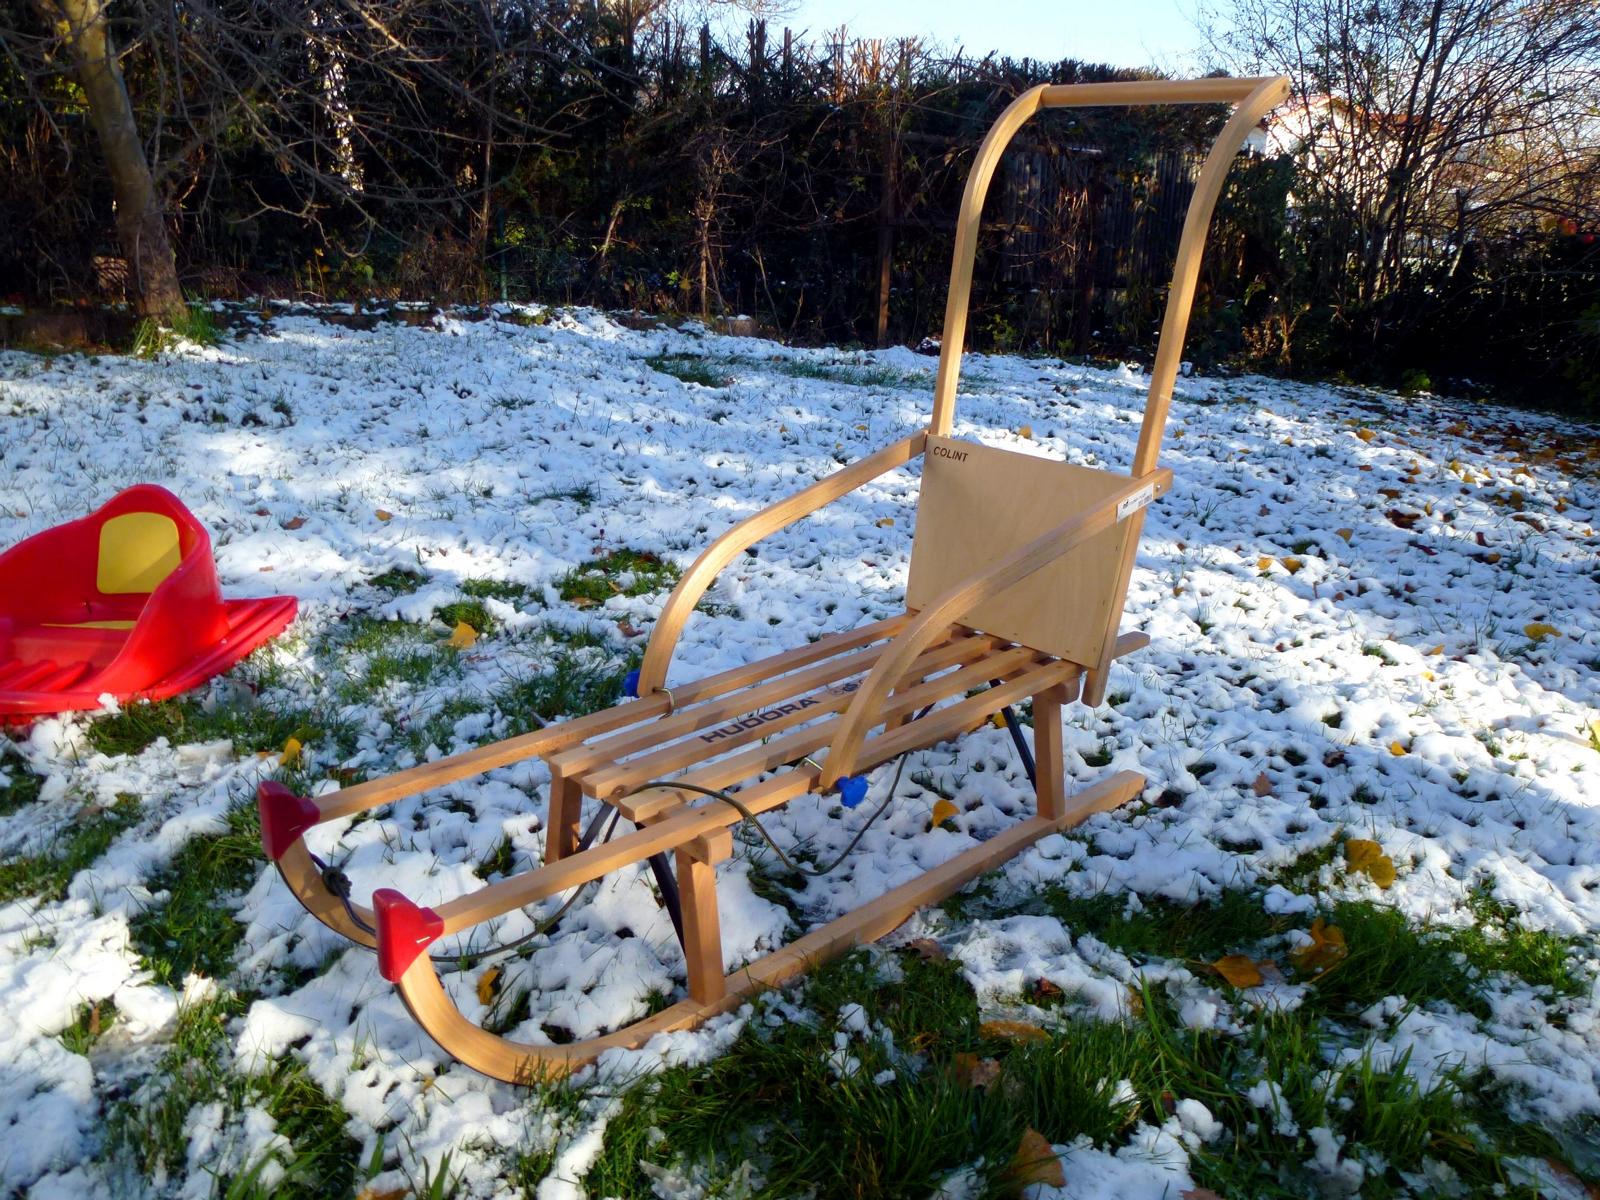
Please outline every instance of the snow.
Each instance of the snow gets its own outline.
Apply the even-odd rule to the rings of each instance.
[[[1046,838],[1007,867],[998,887],[1191,901],[1258,884],[1275,914],[1311,908],[1272,873],[1345,833],[1378,840],[1400,871],[1391,890],[1325,868],[1322,892],[1381,898],[1413,919],[1466,925],[1468,892],[1484,884],[1534,928],[1590,936],[1600,924],[1600,760],[1588,731],[1600,708],[1599,484],[1584,451],[1595,434],[1537,415],[1345,388],[1187,375],[1179,381],[1163,460],[1177,475],[1174,493],[1150,509],[1124,621],[1152,644],[1112,669],[1113,708],[1069,711],[1064,737],[1075,782],[1126,766],[1149,776],[1148,805],[1095,817],[1075,836]],[[617,598],[582,611],[561,602],[551,581],[610,548],[652,549],[684,567],[718,530],[925,421],[934,363],[910,351],[808,351],[685,328],[633,332],[592,311],[559,311],[543,326],[441,317],[429,326],[347,330],[284,311],[261,333],[148,361],[0,353],[0,546],[76,516],[141,479],[172,487],[211,531],[226,593],[297,595],[302,616],[275,648],[281,701],[338,711],[357,730],[359,764],[376,772],[453,751],[505,729],[486,704],[418,753],[404,737],[457,696],[479,701],[543,666],[538,626],[599,631],[617,653],[646,633],[664,597]],[[39,800],[0,818],[0,854],[41,853],[81,808],[138,796],[142,814],[57,900],[0,904],[0,987],[10,1004],[0,1039],[0,1188],[66,1196],[108,1189],[99,1147],[112,1078],[56,1038],[84,1004],[113,998],[131,1046],[160,1046],[184,997],[148,978],[128,940],[128,921],[156,901],[147,884],[191,838],[211,831],[275,764],[219,742],[109,757],[91,751],[77,716],[38,721],[11,750],[45,779]],[[228,1031],[242,1072],[292,1054],[348,1113],[365,1162],[384,1129],[386,1165],[450,1162],[468,1196],[504,1193],[498,1146],[559,1147],[541,1197],[576,1196],[626,1079],[716,1055],[763,1006],[602,1060],[577,1111],[561,1123],[446,1058],[412,1023],[369,957],[317,926],[266,869],[235,905],[245,930],[235,982],[259,994]],[[685,633],[668,682],[688,680],[899,611],[906,578],[916,465],[892,472],[730,565]],[[1370,1049],[1428,1079],[1460,1062],[1488,1070],[1527,1118],[1553,1124],[1600,1111],[1600,994],[1563,1002],[1505,986],[1487,1018],[1399,1005],[1369,1014]],[[360,898],[383,884],[428,904],[479,884],[474,868],[509,838],[519,870],[540,860],[545,768],[529,762],[314,831],[312,849],[344,859]],[[506,965],[501,995],[532,989],[538,1002],[513,1036],[533,1041],[616,1028],[684,985],[671,928],[637,870],[609,878],[526,958]],[[1029,807],[1028,789],[1003,731],[987,729],[913,757],[906,772],[955,797],[959,830],[924,832],[934,793],[913,783],[843,868],[795,893],[804,926],[821,924],[989,837]],[[930,924],[988,1007],[1004,1007],[1040,977],[1061,986],[1074,1013],[1127,1020],[1131,985],[1166,987],[1187,1025],[1236,1032],[1244,1013],[1183,964],[1133,961],[1050,916]],[[966,364],[956,433],[994,445],[1125,470],[1136,438],[1145,376],[1039,359],[971,355]],[[423,623],[480,576],[525,585],[528,603],[487,602],[501,629],[464,655],[459,680],[341,703],[311,647],[352,611]],[[1062,1145],[1073,1197],[1181,1194],[1190,1150],[1219,1133],[1204,1108],[1182,1097],[1175,1117],[1112,1146]],[[782,942],[792,916],[750,889],[750,846],[719,868],[726,959],[744,963]],[[220,1125],[193,1114],[188,1185],[210,1184],[206,1170],[275,1158],[281,1140],[264,1112],[249,1110]],[[805,799],[769,820],[776,838],[831,860],[858,827],[825,800]],[[703,353],[731,361],[732,387],[709,390],[652,370],[650,355]],[[1328,1130],[1309,1129],[1315,1164],[1332,1191],[1359,1188],[1363,1169]],[[887,366],[912,382],[861,386],[785,372],[793,364]],[[841,1011],[838,1074],[860,1068],[852,1044],[881,1034]],[[426,577],[412,595],[381,595],[365,581],[395,567]],[[472,971],[447,982],[468,1017],[483,1016]],[[1250,1091],[1270,1121],[1294,1125],[1281,1096]],[[519,937],[540,915],[512,914],[493,935]]]

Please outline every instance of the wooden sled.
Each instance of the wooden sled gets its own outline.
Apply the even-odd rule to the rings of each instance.
[[[377,949],[380,967],[417,1020],[444,1050],[480,1072],[511,1082],[560,1076],[614,1047],[637,1047],[657,1033],[690,1028],[854,945],[878,938],[1042,838],[1136,797],[1145,778],[1123,771],[1070,796],[1063,789],[1062,708],[1075,700],[1100,704],[1112,660],[1148,641],[1118,629],[1146,506],[1171,488],[1171,471],[1156,466],[1208,225],[1227,171],[1249,130],[1288,93],[1285,78],[1215,79],[1034,87],[1007,108],[980,147],[962,199],[932,417],[927,427],[741,522],[711,544],[679,581],[652,632],[631,703],[310,799],[268,782],[258,794],[264,848],[305,908],[346,937]],[[1015,131],[1039,110],[1058,107],[1208,102],[1235,104],[1201,171],[1184,223],[1137,449],[1127,476],[950,438],[980,213],[991,176]],[[866,772],[899,756],[960,735],[1024,699],[1033,701],[1036,812],[995,837],[756,962],[727,974],[721,956],[715,868],[732,853],[731,826],[810,793],[836,792],[852,808],[866,791]],[[643,861],[652,863],[685,949],[688,998],[608,1035],[561,1045],[518,1044],[463,1017],[439,979],[430,945]],[[925,459],[904,614],[696,682],[665,688],[669,660],[688,617],[719,571],[748,546],[921,454]],[[535,756],[546,759],[551,776],[544,865],[426,909],[390,888],[376,891],[370,910],[349,900],[349,881],[314,858],[302,839],[310,827]],[[596,845],[579,823],[585,797],[634,824],[634,831]]]

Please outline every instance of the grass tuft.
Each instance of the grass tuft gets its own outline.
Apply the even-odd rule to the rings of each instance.
[[[134,357],[153,358],[162,352],[174,349],[186,342],[207,346],[216,345],[220,340],[220,334],[210,309],[202,303],[194,302],[187,305],[184,311],[172,317],[170,325],[154,317],[146,317],[136,327],[129,350]]]
[[[697,355],[676,354],[650,356],[644,361],[652,370],[675,377],[681,381],[715,389],[725,388],[736,382],[734,378],[715,368],[709,360]]]
[[[79,811],[71,824],[58,833],[51,851],[35,855],[17,855],[0,863],[0,904],[28,896],[57,901],[64,898],[69,884],[79,872],[89,867],[107,851],[119,834],[136,823],[143,810],[133,796],[119,796],[119,802],[111,807],[89,806]]]
[[[109,1114],[107,1144],[111,1157],[127,1159],[148,1180],[180,1173],[186,1168],[188,1143],[197,1106],[219,1104],[226,1123],[251,1107],[263,1107],[291,1148],[280,1162],[285,1174],[269,1188],[262,1182],[266,1161],[247,1162],[238,1176],[218,1179],[212,1195],[290,1200],[353,1194],[357,1180],[358,1144],[345,1130],[349,1115],[313,1082],[302,1061],[289,1056],[272,1064],[263,1074],[237,1074],[227,1024],[242,1012],[243,1001],[224,994],[180,1009],[171,1045],[153,1073],[131,1097],[118,1103]]]
[[[155,979],[178,988],[191,972],[219,980],[229,974],[243,930],[233,906],[225,902],[250,887],[263,864],[256,805],[247,801],[228,810],[224,832],[192,838],[177,854],[167,868],[148,883],[152,891],[168,891],[168,900],[141,913],[130,922],[130,940]]]
[[[585,563],[557,580],[556,586],[562,599],[582,607],[605,602],[615,596],[635,597],[665,591],[675,583],[679,575],[678,568],[651,552],[628,549],[619,549]]]

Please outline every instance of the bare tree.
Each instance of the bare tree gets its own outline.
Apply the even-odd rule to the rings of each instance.
[[[169,320],[184,310],[184,298],[180,288],[162,200],[157,192],[108,25],[107,0],[35,0],[39,11],[68,54],[87,103],[88,113],[105,157],[115,199],[118,238],[131,271],[140,314]]]
[[[1210,16],[1215,47],[1230,66],[1251,71],[1282,71],[1295,80],[1295,102],[1280,118],[1279,144],[1303,161],[1295,195],[1302,221],[1314,225],[1324,253],[1342,263],[1351,301],[1365,305],[1403,286],[1419,266],[1447,262],[1474,237],[1596,203],[1600,155],[1600,24],[1591,0],[1225,0]]]

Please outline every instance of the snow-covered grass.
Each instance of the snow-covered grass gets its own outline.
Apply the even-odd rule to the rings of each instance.
[[[925,421],[933,362],[908,352],[809,351],[685,330],[630,331],[593,312],[506,310],[494,319],[355,330],[284,314],[249,335],[140,360],[0,354],[0,546],[79,514],[140,479],[172,486],[211,529],[226,591],[299,595],[302,616],[278,642],[188,698],[14,729],[0,753],[0,1189],[37,1195],[797,1195],[979,1196],[1032,1184],[1037,1196],[1286,1195],[1578,1195],[1600,1172],[1600,539],[1600,447],[1594,432],[1521,412],[1254,378],[1181,380],[1165,454],[1178,486],[1150,515],[1124,622],[1153,641],[1115,669],[1107,706],[1070,712],[1065,732],[1075,781],[1128,766],[1152,781],[1141,801],[1040,845],[888,939],[705,1028],[616,1055],[562,1087],[511,1089],[452,1064],[417,1030],[372,962],[304,915],[258,855],[251,792],[263,776],[327,789],[612,703],[678,571],[725,525]],[[1028,786],[1004,731],[987,729],[911,757],[896,804],[844,866],[821,882],[788,875],[753,836],[720,871],[726,958],[744,962],[984,839],[1028,808]],[[916,467],[889,475],[732,564],[690,623],[671,678],[689,679],[899,610],[909,550]],[[466,1010],[523,1039],[581,1038],[627,1022],[683,989],[676,942],[641,873],[607,880],[523,958],[465,971],[449,984]],[[535,761],[316,831],[312,843],[366,891],[387,884],[428,903],[541,861],[544,768]],[[966,367],[957,433],[1006,448],[1125,469],[1137,433],[1143,377],[1046,360],[972,356]],[[831,861],[866,814],[809,797],[768,822],[792,852]],[[1028,1128],[1056,1147],[1067,1187],[1011,1165]],[[496,936],[518,937],[543,911],[507,919]],[[930,828],[939,798],[958,812]]]

